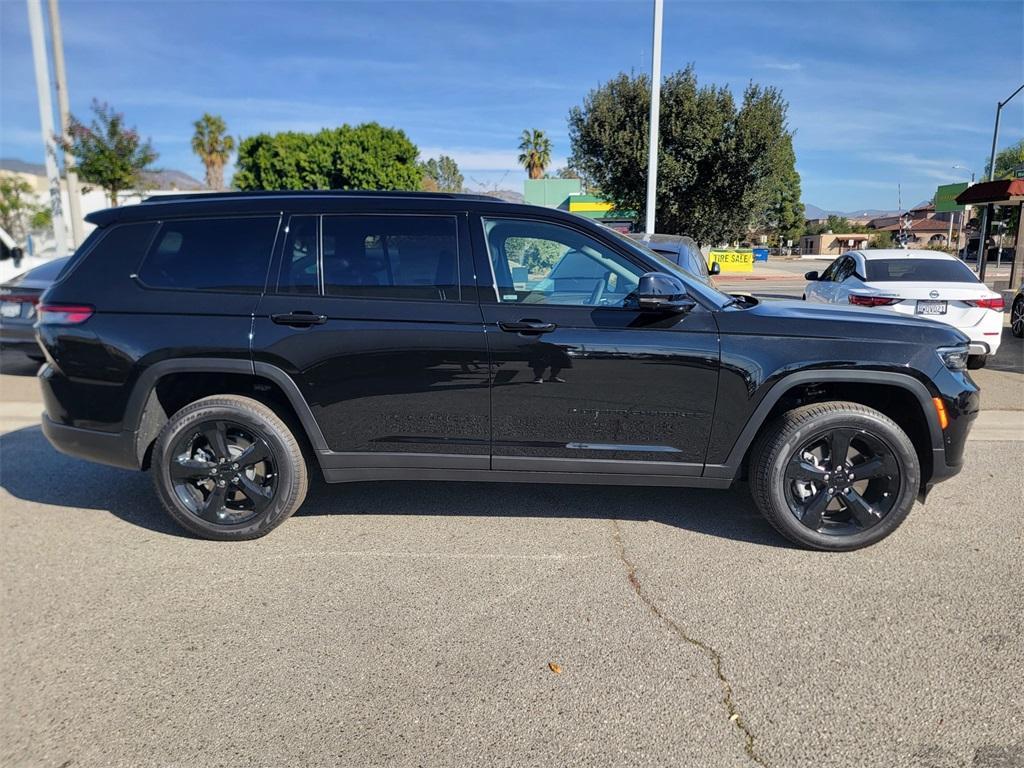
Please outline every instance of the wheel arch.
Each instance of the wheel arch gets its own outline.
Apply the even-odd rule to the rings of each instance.
[[[158,434],[174,412],[201,397],[216,394],[237,394],[249,396],[272,407],[297,435],[306,448],[318,453],[327,449],[326,442],[307,402],[291,377],[278,367],[265,363],[254,363],[248,360],[199,358],[160,361],[148,367],[139,378],[133,388],[126,411],[126,426],[134,432],[135,455],[138,466],[144,469],[148,468],[153,445]]]
[[[921,462],[922,488],[931,478],[935,461],[943,459],[945,453],[943,435],[932,401],[932,395],[922,382],[908,374],[874,371],[814,370],[791,373],[776,382],[760,401],[722,464],[707,465],[704,476],[738,478],[745,473],[751,448],[760,432],[783,412],[800,405],[831,400],[846,400],[871,407],[890,417],[907,433],[917,450]]]

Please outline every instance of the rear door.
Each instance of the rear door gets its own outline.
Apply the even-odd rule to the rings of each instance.
[[[492,361],[492,467],[496,470],[623,473],[694,476],[701,475],[715,407],[719,364],[718,332],[713,313],[699,306],[686,315],[659,316],[624,308],[623,301],[649,267],[604,240],[576,226],[527,217],[515,218],[495,215],[473,221],[474,252],[481,281],[481,304]]]
[[[321,457],[326,467],[411,467],[486,468],[489,463],[489,415],[487,354],[469,254],[466,213],[424,211],[416,213],[297,214],[289,216],[267,291],[257,310],[253,330],[253,361],[283,368],[302,392],[322,432]]]

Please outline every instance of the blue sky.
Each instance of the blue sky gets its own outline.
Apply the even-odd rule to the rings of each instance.
[[[590,90],[621,71],[650,71],[651,2],[426,2],[221,2],[88,2],[61,0],[72,112],[84,116],[93,97],[110,102],[155,143],[161,167],[179,169],[201,178],[201,165],[188,149],[192,122],[205,110],[223,115],[234,135],[283,130],[304,130],[373,120],[404,129],[426,157],[443,152],[457,158],[469,185],[520,189],[524,174],[516,168],[518,134],[525,128],[543,128],[553,140],[557,165],[569,154],[566,115]],[[749,80],[780,87],[788,101],[804,201],[829,209],[895,208],[900,182],[905,206],[931,197],[936,184],[965,178],[956,163],[981,171],[989,149],[995,104],[1024,81],[1024,2],[686,2],[666,0],[663,69],[667,73],[694,62],[700,82],[727,84],[738,94]],[[0,155],[38,162],[43,159],[24,0],[0,0]],[[1000,146],[1024,137],[1024,94],[1004,111]]]

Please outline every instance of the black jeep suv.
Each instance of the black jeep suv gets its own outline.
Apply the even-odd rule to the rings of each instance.
[[[967,433],[979,407],[978,391],[965,371],[967,337],[943,324],[874,311],[730,298],[629,238],[568,213],[476,196],[415,193],[306,192],[170,196],[90,215],[97,228],[41,299],[36,330],[47,360],[39,374],[46,406],[42,429],[55,447],[74,456],[153,473],[158,494],[173,519],[202,537],[233,540],[263,536],[300,507],[315,469],[329,482],[411,479],[650,485],[723,488],[748,477],[755,504],[782,534],[809,547],[846,551],[876,542],[894,530],[933,484],[959,471]]]

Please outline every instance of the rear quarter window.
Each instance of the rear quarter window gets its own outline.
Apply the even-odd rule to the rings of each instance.
[[[263,217],[211,218],[182,219],[161,222],[138,273],[141,283],[151,288],[253,293],[263,291],[280,217]]]

